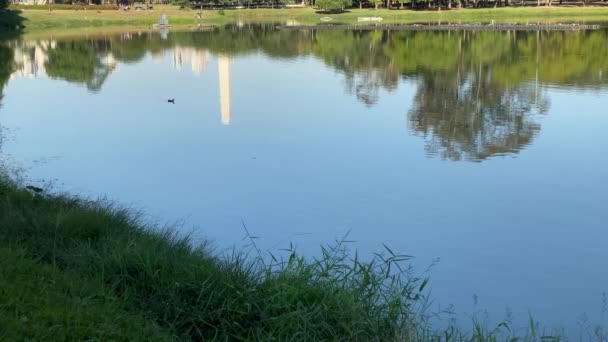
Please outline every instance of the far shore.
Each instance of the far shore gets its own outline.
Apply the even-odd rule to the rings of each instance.
[[[488,24],[471,24],[463,23],[461,24],[431,24],[427,25],[413,24],[389,24],[385,25],[381,24],[371,25],[319,25],[314,27],[314,30],[383,30],[406,31],[448,31],[452,30],[459,31],[534,31],[540,30],[553,31],[597,30],[601,27],[597,25],[561,24],[540,23],[530,24],[512,24],[502,23],[496,24],[492,23]],[[288,29],[301,29],[310,28],[310,26],[302,25],[294,26],[281,26],[281,28]]]
[[[167,14],[173,30],[196,29],[201,27],[222,26],[232,23],[273,23],[279,25],[286,24],[299,27],[306,27],[324,24],[353,26],[366,28],[385,25],[431,24],[440,25],[485,24],[491,23],[506,25],[521,24],[538,26],[541,30],[545,25],[557,30],[563,24],[595,25],[608,22],[608,7],[514,7],[458,10],[422,11],[387,9],[350,9],[342,13],[321,13],[312,8],[252,9],[240,9],[220,11],[214,10],[181,10],[175,5],[156,6],[152,11],[95,10],[95,6],[89,6],[87,10],[44,9],[30,9],[26,6],[12,7],[13,13],[17,13],[21,20],[20,24],[27,33],[46,33],[71,31],[75,29],[93,32],[116,29],[129,30],[151,29],[153,24],[157,23],[161,14]],[[376,17],[383,18],[380,22],[359,22],[360,17]]]

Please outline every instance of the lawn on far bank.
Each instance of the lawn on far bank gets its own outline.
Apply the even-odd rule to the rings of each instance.
[[[164,6],[156,6],[154,10],[146,11],[96,10],[93,5],[86,10],[53,10],[29,9],[23,5],[15,9],[19,11],[27,32],[38,30],[88,28],[92,29],[116,27],[149,28],[158,21],[161,14],[167,14],[171,25],[177,28],[195,28],[198,24],[207,25],[222,25],[239,22],[268,23],[283,23],[287,21],[301,25],[316,25],[322,23],[319,18],[331,16],[333,24],[357,24],[357,17],[374,16],[383,18],[382,24],[435,23],[486,23],[491,22],[524,23],[563,23],[567,22],[592,23],[608,21],[608,7],[578,7],[574,8],[554,7],[517,7],[482,9],[472,9],[432,11],[354,9],[350,9],[343,13],[330,14],[320,13],[312,8],[272,9],[246,9],[218,11],[214,10],[202,10],[202,19],[198,19],[199,11],[190,9],[182,10],[175,6],[168,5]]]

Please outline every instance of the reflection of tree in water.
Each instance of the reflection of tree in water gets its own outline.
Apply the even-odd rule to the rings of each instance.
[[[354,94],[359,101],[363,103],[368,107],[371,107],[377,103],[379,99],[379,90],[383,88],[389,90],[397,89],[397,79],[387,80],[387,76],[390,77],[387,73],[382,70],[378,70],[370,68],[351,75],[346,75],[345,80],[345,85],[346,91],[350,94]]]
[[[0,114],[2,107],[3,91],[11,76],[15,69],[14,56],[14,48],[6,41],[0,40]],[[0,123],[0,178],[2,177],[9,176],[15,178],[18,174],[19,168],[17,168],[9,157],[3,153],[3,148],[6,138],[6,128]]]
[[[314,39],[311,47],[313,54],[321,59],[327,64],[342,72],[345,77],[345,87],[347,92],[356,96],[359,101],[370,107],[377,103],[380,89],[393,90],[398,86],[399,73],[392,59],[386,54],[385,47],[390,35],[389,31],[376,31],[322,30],[314,33]]]
[[[113,63],[107,61],[108,55],[111,47],[108,40],[87,40],[60,42],[57,43],[56,47],[48,51],[48,61],[45,66],[48,76],[63,79],[69,82],[85,84],[89,90],[94,91],[100,90],[102,85],[114,67]]]
[[[393,36],[389,52],[404,75],[414,75],[418,89],[408,116],[410,129],[415,133],[425,136],[427,154],[450,160],[466,160],[481,161],[493,156],[517,153],[531,143],[540,130],[540,117],[548,111],[549,101],[544,90],[544,85],[551,84],[568,87],[574,86],[589,89],[597,89],[605,86],[607,80],[602,77],[608,69],[608,61],[593,56],[608,53],[607,31],[584,32],[517,32],[405,33]]]
[[[451,160],[467,160],[480,161],[496,155],[516,153],[531,143],[536,134],[540,131],[540,117],[548,111],[549,103],[544,92],[531,82],[514,87],[505,86],[493,82],[490,70],[479,69],[471,71],[459,78],[457,73],[452,78],[442,73],[429,73],[420,78],[418,90],[414,98],[413,107],[409,113],[409,124],[412,131],[425,137],[427,154]]]
[[[8,46],[1,41],[0,42],[0,107],[3,96],[3,89],[9,79],[14,67],[13,62],[13,50]]]
[[[515,153],[530,143],[540,128],[539,114],[546,113],[549,102],[542,90],[546,84],[587,89],[602,89],[608,82],[608,43],[608,30],[572,32],[417,32],[395,31],[303,30],[276,29],[274,25],[251,25],[227,26],[215,32],[172,32],[165,41],[158,34],[145,32],[58,42],[55,47],[46,49],[48,60],[44,66],[49,76],[83,84],[93,91],[100,89],[115,65],[110,59],[125,63],[137,62],[149,53],[158,54],[171,49],[184,48],[229,56],[261,53],[272,58],[292,59],[304,56],[314,56],[343,76],[346,90],[369,108],[377,103],[382,90],[393,91],[402,78],[413,79],[419,87],[409,117],[411,131],[426,136],[428,153],[453,160],[482,160],[493,155]],[[539,86],[529,85],[533,81]]]

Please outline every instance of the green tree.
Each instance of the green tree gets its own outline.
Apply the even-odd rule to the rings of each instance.
[[[383,0],[372,0],[370,1],[373,5],[374,3],[375,9],[377,9],[383,4]]]
[[[6,9],[7,7],[8,9],[9,1],[10,0],[0,0],[0,11],[2,11]]]
[[[363,8],[363,4],[368,2],[368,0],[358,0],[358,4],[360,9],[362,9]]]
[[[411,0],[398,0],[398,2],[400,5],[400,9],[403,9],[404,8],[404,4],[409,3],[411,3]]]
[[[186,8],[190,6],[190,1],[188,0],[175,0],[171,3],[174,5]]]
[[[333,12],[338,12],[342,11],[347,7],[353,6],[352,5],[352,0],[317,0],[316,3],[317,7],[322,10]]]
[[[57,44],[56,48],[50,50],[48,54],[48,61],[45,66],[47,74],[51,77],[63,79],[69,82],[85,84],[90,91],[98,91],[107,77],[112,70],[111,66],[102,64],[100,56],[105,53],[110,52],[105,40],[98,40],[96,41],[79,41],[61,42]]]

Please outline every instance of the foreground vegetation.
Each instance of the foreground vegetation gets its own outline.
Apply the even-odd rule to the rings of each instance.
[[[407,257],[396,255],[388,249],[373,260],[365,262],[348,253],[341,243],[323,249],[321,258],[308,261],[292,253],[285,258],[256,256],[250,257],[237,253],[220,257],[205,245],[194,249],[188,239],[145,224],[139,216],[105,202],[89,201],[67,196],[48,196],[39,188],[23,189],[3,179],[0,183],[0,340],[211,340],[318,341],[322,340],[375,341],[492,341],[514,337],[505,323],[490,331],[476,324],[467,335],[454,327],[433,331],[424,311],[426,300],[423,294],[428,280],[415,277],[406,265]],[[557,341],[538,332],[536,323],[532,322],[523,341]]]
[[[445,22],[460,23],[483,22],[537,23],[576,22],[598,22],[608,20],[608,7],[564,8],[551,7],[535,8],[516,8],[512,7],[492,9],[427,11],[372,9],[352,9],[342,13],[329,14],[319,12],[312,8],[274,9],[247,9],[219,11],[211,10],[202,10],[202,19],[198,19],[199,11],[187,9],[181,10],[176,6],[157,6],[151,11],[138,11],[98,10],[93,6],[86,10],[54,10],[30,9],[23,6],[14,9],[23,18],[23,25],[29,31],[56,29],[91,28],[95,29],[120,26],[133,28],[148,29],[157,22],[161,13],[167,14],[172,25],[176,28],[197,27],[198,24],[207,25],[222,25],[238,22],[263,23],[283,23],[287,21],[303,25],[316,25],[322,23],[320,18],[330,16],[333,24],[358,24],[358,17],[378,16],[383,18],[382,24],[429,23]]]
[[[365,263],[347,260],[339,248],[326,250],[323,259],[309,263],[293,254],[284,262],[276,260],[270,265],[263,265],[259,259],[250,260],[237,253],[222,259],[205,247],[193,248],[187,238],[178,237],[166,230],[160,231],[146,225],[134,215],[106,203],[86,201],[66,196],[50,197],[3,182],[0,191],[0,340],[17,340],[29,338],[48,340],[106,339],[133,340],[135,336],[158,340],[176,339],[209,340],[334,340],[347,338],[357,340],[403,340],[413,331],[413,308],[425,283],[415,279],[402,282],[396,267],[403,259],[392,255],[381,263]]]

